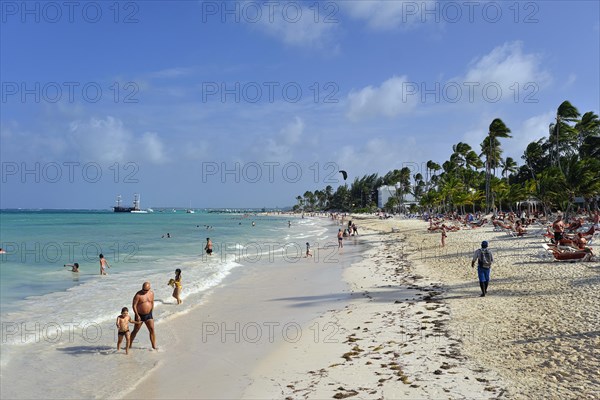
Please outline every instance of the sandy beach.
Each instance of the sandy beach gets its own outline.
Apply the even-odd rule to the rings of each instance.
[[[164,325],[165,337],[172,338],[155,369],[124,397],[129,398],[265,398],[316,399],[335,398],[488,399],[503,398],[592,399],[600,397],[600,324],[597,317],[599,307],[600,263],[557,263],[540,257],[541,237],[514,238],[487,227],[448,233],[446,247],[440,248],[440,235],[427,233],[427,223],[414,220],[381,220],[371,217],[354,216],[361,236],[346,240],[344,250],[332,258],[309,259],[250,270],[213,293],[207,303]],[[488,296],[480,299],[476,273],[470,266],[471,256],[482,240],[488,240],[495,256]],[[358,245],[366,245],[367,249],[358,258]]]
[[[316,327],[311,327],[310,322],[330,309],[337,309],[347,302],[350,295],[347,284],[342,279],[342,272],[360,257],[359,246],[348,246],[344,254],[339,257],[335,248],[313,248],[314,258],[296,257],[284,258],[268,255],[256,264],[246,262],[241,271],[234,274],[212,292],[203,303],[186,314],[161,323],[158,329],[159,361],[153,371],[134,387],[123,393],[123,397],[132,399],[147,398],[229,399],[242,397],[244,391],[252,382],[250,375],[256,364],[283,343],[295,346],[301,339],[314,333]],[[133,346],[133,351],[149,342],[143,330],[138,337],[142,344]]]

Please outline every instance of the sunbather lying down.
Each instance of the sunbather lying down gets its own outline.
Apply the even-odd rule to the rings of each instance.
[[[454,225],[448,226],[444,224],[440,225],[433,225],[429,227],[428,226],[428,231],[432,232],[440,230],[451,231],[456,231],[460,230],[460,228]]]
[[[507,229],[508,230],[513,230],[513,228],[511,224],[506,224],[501,221],[492,219],[494,220],[491,221],[495,228]]]
[[[583,218],[580,218],[570,224],[566,228],[567,231],[573,232],[582,227],[584,222]]]
[[[583,249],[587,246],[587,242],[593,237],[591,236],[587,236],[583,233],[578,233],[575,235],[567,235],[557,243],[562,246],[570,246],[574,247],[578,249]]]
[[[518,236],[522,236],[526,234],[527,232],[527,231],[523,226],[521,222],[522,221],[517,221],[515,225],[514,231],[516,232]]]
[[[591,248],[587,247],[583,249],[575,250],[562,250],[555,246],[550,247],[550,248],[555,259],[559,261],[591,261],[594,256]]]
[[[483,218],[482,220],[475,222],[470,222],[469,224],[473,229],[476,228],[481,227],[486,224],[488,222],[486,218]]]

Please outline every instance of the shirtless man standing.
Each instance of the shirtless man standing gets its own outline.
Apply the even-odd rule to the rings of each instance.
[[[149,335],[152,346],[153,349],[158,350],[155,343],[155,338],[154,323],[152,313],[154,305],[154,293],[150,290],[151,286],[149,282],[144,282],[141,290],[136,293],[133,299],[132,308],[135,315],[135,320],[145,323],[149,331]],[[133,343],[138,332],[141,328],[141,324],[135,326],[130,338],[130,343]]]
[[[562,215],[558,215],[557,219],[554,222],[552,226],[554,231],[554,239],[556,244],[558,244],[561,239],[563,238],[565,227],[564,223],[562,219]]]

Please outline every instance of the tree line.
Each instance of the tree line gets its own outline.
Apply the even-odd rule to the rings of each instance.
[[[440,163],[430,160],[426,164],[426,171],[413,174],[409,167],[391,170],[382,177],[375,173],[354,178],[354,182],[342,184],[334,191],[331,184],[321,190],[309,191],[297,196],[294,211],[320,211],[373,212],[377,210],[378,189],[383,186],[393,186],[396,190],[383,207],[386,212],[413,212],[427,210],[465,213],[471,211],[514,210],[518,202],[535,201],[546,213],[552,210],[573,211],[577,198],[581,198],[585,209],[597,209],[600,201],[600,118],[592,111],[582,114],[568,101],[564,101],[558,108],[554,119],[549,125],[548,135],[528,144],[521,157],[522,165],[510,157],[503,158],[502,141],[512,139],[510,128],[498,117],[491,122],[486,136],[476,152],[468,143],[460,142],[452,146],[452,153],[447,161]],[[406,208],[404,199],[409,194],[415,197],[417,203]]]

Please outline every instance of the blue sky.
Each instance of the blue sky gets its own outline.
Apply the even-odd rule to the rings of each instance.
[[[269,2],[174,1],[90,2],[1,2],[0,67],[1,80],[0,149],[2,168],[0,208],[111,208],[118,193],[129,203],[135,193],[142,193],[142,206],[211,207],[280,207],[292,205],[298,193],[343,184],[338,169],[348,170],[349,179],[408,166],[416,173],[427,160],[447,161],[452,145],[464,140],[477,151],[493,118],[501,118],[513,132],[513,139],[503,141],[504,155],[519,160],[527,143],[545,136],[559,103],[568,99],[582,112],[600,110],[600,9],[597,1],[477,2],[373,1]]]

